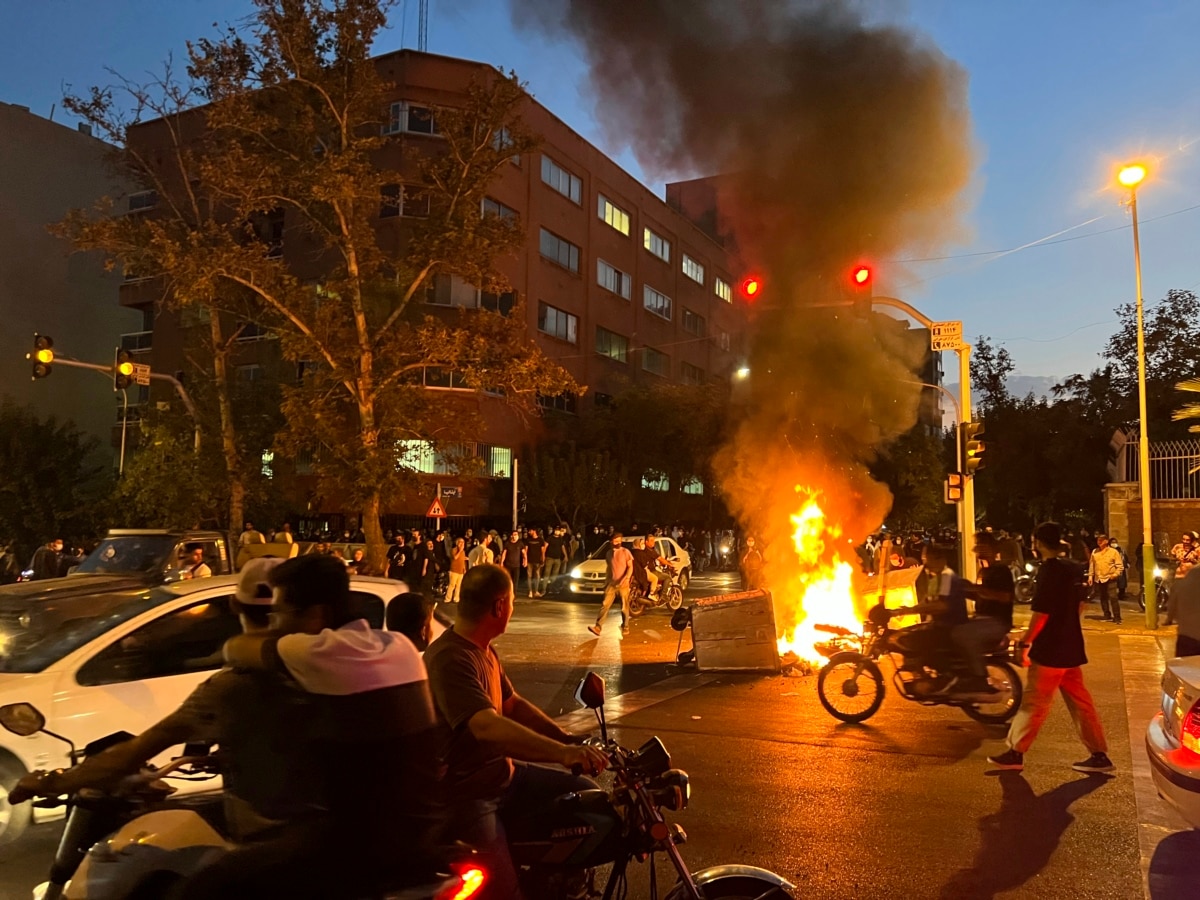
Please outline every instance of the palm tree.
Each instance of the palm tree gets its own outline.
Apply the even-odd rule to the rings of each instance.
[[[1193,400],[1186,403],[1172,413],[1172,421],[1200,420],[1200,402]],[[1200,378],[1193,378],[1176,383],[1176,389],[1191,394],[1200,394]],[[1192,475],[1200,470],[1200,456],[1192,460],[1188,474]],[[1188,429],[1190,433],[1200,433],[1200,424],[1191,424]]]

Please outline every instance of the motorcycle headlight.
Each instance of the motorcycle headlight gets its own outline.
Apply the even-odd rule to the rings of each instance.
[[[580,579],[583,577],[582,570],[578,567],[574,567],[570,573],[570,577],[574,579]]]
[[[1153,577],[1157,579],[1162,578],[1165,572],[1160,568],[1156,567],[1153,570]]]
[[[690,800],[690,780],[688,774],[682,770],[676,769],[670,769],[654,780],[651,789],[655,802],[659,805],[675,811],[686,809]]]
[[[1025,565],[1025,571],[1028,573],[1032,573],[1034,569],[1032,562],[1027,562]]]

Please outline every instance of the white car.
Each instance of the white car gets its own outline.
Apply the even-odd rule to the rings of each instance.
[[[1200,828],[1200,655],[1168,660],[1162,679],[1162,708],[1151,721],[1147,731],[1146,744],[1153,777],[1159,794],[1194,828]]]
[[[220,667],[222,644],[242,629],[230,603],[238,578],[224,575],[151,588],[133,596],[127,593],[58,600],[0,602],[0,705],[29,701],[46,716],[48,730],[70,739],[79,747],[115,731],[140,733],[176,709],[198,684]],[[41,733],[23,739],[0,729],[0,844],[17,839],[30,822],[31,804],[10,807],[4,797],[16,781],[29,771],[68,766],[66,745]],[[386,604],[407,587],[393,579],[351,576],[351,589],[373,627],[382,628]],[[175,747],[154,762],[162,763],[179,754]],[[35,809],[38,819],[55,816]],[[212,789],[212,784],[200,782],[196,789]]]
[[[569,584],[571,593],[592,594],[600,594],[604,592],[607,575],[607,567],[606,558],[611,548],[611,543],[607,541],[584,561],[572,569],[569,574]],[[686,589],[690,581],[691,571],[691,561],[689,553],[671,537],[656,537],[656,545],[659,550],[659,554],[673,565],[678,575],[678,583],[681,589]],[[632,549],[634,540],[640,536],[627,534],[624,538],[624,547]]]

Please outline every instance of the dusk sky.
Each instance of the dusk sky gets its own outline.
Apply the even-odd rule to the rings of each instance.
[[[1020,374],[1062,376],[1090,370],[1116,322],[1113,308],[1135,298],[1130,220],[1111,181],[1118,161],[1146,155],[1155,165],[1139,195],[1146,300],[1153,304],[1171,288],[1200,289],[1200,145],[1200,59],[1194,43],[1200,32],[1200,4],[1189,0],[916,0],[882,5],[888,18],[927,34],[970,75],[970,102],[980,160],[969,221],[974,230],[944,252],[946,259],[909,264],[906,272],[881,260],[879,292],[901,297],[935,319],[962,319],[969,339],[984,333],[1010,349]],[[110,83],[106,66],[138,80],[172,52],[181,61],[186,40],[213,33],[213,24],[236,23],[252,10],[246,0],[0,0],[5,27],[0,38],[0,100],[28,106],[36,113],[73,124],[60,107],[63,89]],[[431,0],[429,51],[485,61],[516,71],[543,105],[640,176],[632,157],[599,130],[578,49],[513,30],[504,0]],[[380,52],[416,45],[416,0],[408,0],[377,47]]]

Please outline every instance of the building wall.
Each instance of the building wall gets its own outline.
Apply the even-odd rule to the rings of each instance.
[[[0,314],[5,326],[0,331],[0,393],[22,404],[33,404],[42,414],[73,421],[81,430],[101,440],[107,453],[116,412],[111,383],[98,373],[55,365],[50,377],[33,382],[25,355],[31,350],[35,331],[53,337],[55,353],[91,362],[110,364],[122,333],[140,331],[143,319],[139,312],[121,307],[118,302],[119,274],[105,273],[97,254],[72,254],[68,243],[51,235],[46,227],[62,219],[71,209],[89,207],[102,197],[122,194],[122,189],[104,160],[108,145],[88,135],[37,116],[24,107],[0,102]]]

